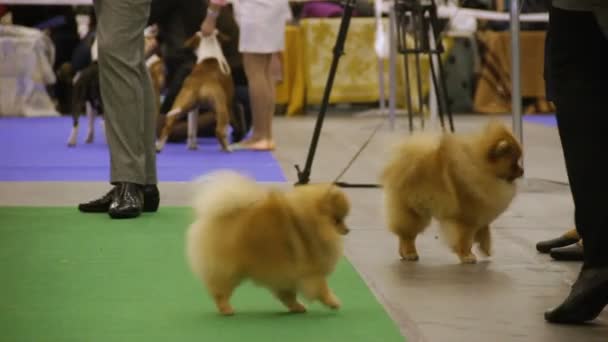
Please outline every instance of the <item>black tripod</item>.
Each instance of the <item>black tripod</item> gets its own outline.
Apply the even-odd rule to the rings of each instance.
[[[450,108],[441,55],[445,50],[440,35],[439,22],[435,0],[396,0],[395,5],[397,37],[397,48],[399,53],[403,54],[404,58],[406,101],[409,123],[409,130],[413,132],[413,121],[412,116],[413,112],[409,70],[409,56],[414,53],[419,114],[421,121],[421,127],[424,128],[424,122],[421,73],[420,54],[428,54],[433,85],[436,92],[436,97],[438,112],[442,130],[445,130],[445,121],[444,116],[447,112],[450,131],[454,132],[453,118]],[[413,38],[413,48],[409,47],[406,40],[408,32]]]
[[[444,109],[448,113],[450,131],[454,130],[452,116],[447,98],[447,88],[440,59],[437,74],[433,61],[433,54],[439,57],[444,50],[439,34],[439,22],[437,16],[437,8],[434,0],[424,5],[419,2],[426,0],[395,0],[396,23],[398,36],[398,51],[404,55],[405,61],[406,93],[410,130],[413,130],[413,116],[409,79],[409,68],[408,64],[409,54],[413,53],[416,61],[418,92],[418,101],[421,120],[423,120],[422,107],[422,92],[419,55],[423,53],[429,55],[433,84],[436,89],[438,108],[442,129],[444,129]],[[339,59],[344,52],[344,46],[353,10],[356,4],[356,0],[345,0],[343,12],[334,50],[328,77],[307,158],[304,170],[300,169],[299,165],[295,165],[298,175],[298,181],[295,185],[309,184],[311,169],[334,81]],[[406,34],[409,30],[413,31],[414,41],[414,49],[408,48],[406,42]],[[377,187],[377,184],[351,184],[338,182],[337,185],[344,187]],[[436,47],[431,50],[431,41],[428,33],[431,33]]]

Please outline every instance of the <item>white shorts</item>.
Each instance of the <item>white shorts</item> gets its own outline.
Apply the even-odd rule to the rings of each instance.
[[[287,0],[239,0],[236,11],[239,28],[239,51],[249,53],[275,53],[283,50],[285,43],[285,27],[286,23],[291,17],[291,11]]]

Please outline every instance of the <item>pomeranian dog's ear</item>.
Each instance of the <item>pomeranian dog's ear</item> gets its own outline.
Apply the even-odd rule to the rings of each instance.
[[[347,216],[350,209],[350,203],[347,197],[343,191],[334,185],[330,185],[327,190],[322,201],[324,210],[327,214],[333,217],[338,218],[343,218]]]
[[[514,151],[514,147],[512,143],[505,139],[501,139],[503,140],[498,141],[491,149],[489,153],[489,159],[492,160],[497,160],[506,156],[511,155]]]
[[[327,215],[332,222],[332,226],[339,235],[347,235],[350,231],[345,222],[345,219],[350,209],[350,204],[348,199],[344,192],[334,185],[330,185],[327,190],[322,201],[323,202],[322,206],[325,215]]]
[[[196,49],[199,45],[201,40],[201,36],[199,32],[198,32],[195,34],[184,43],[184,47],[192,50]]]

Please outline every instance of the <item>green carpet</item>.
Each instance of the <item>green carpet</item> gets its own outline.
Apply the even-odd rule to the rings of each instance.
[[[159,213],[134,220],[114,221],[104,214],[82,215],[73,208],[0,208],[0,340],[13,342],[28,341],[60,342],[161,341],[165,342],[200,341],[211,342],[246,341],[402,341],[399,330],[350,264],[344,259],[330,280],[331,286],[342,300],[343,308],[335,313],[316,303],[309,306],[309,313],[302,315],[284,314],[284,308],[265,290],[248,284],[238,288],[232,302],[238,314],[232,317],[220,317],[199,283],[188,270],[184,255],[184,233],[190,220],[189,211],[184,208],[163,208]]]

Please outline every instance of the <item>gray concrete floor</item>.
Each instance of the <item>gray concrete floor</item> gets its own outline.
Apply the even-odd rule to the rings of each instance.
[[[380,189],[347,189],[354,206],[348,222],[353,232],[347,237],[346,250],[347,256],[398,325],[408,341],[466,342],[509,341],[608,341],[608,312],[604,312],[595,324],[582,327],[556,326],[545,323],[542,316],[544,310],[559,303],[567,293],[577,274],[580,264],[551,261],[550,257],[538,254],[533,247],[538,240],[559,236],[573,225],[573,210],[556,129],[533,124],[525,124],[524,131],[526,179],[522,182],[518,196],[511,207],[494,225],[495,256],[476,265],[459,265],[457,260],[437,238],[437,227],[431,227],[419,240],[420,262],[413,264],[398,261],[396,239],[387,231],[383,215]],[[311,182],[333,181],[382,119],[374,116],[352,116],[334,115],[326,121],[312,173]],[[0,205],[72,205],[108,189],[105,183],[26,183],[0,183]],[[276,118],[275,129],[278,148],[275,154],[291,184],[296,181],[295,163],[304,164],[314,122],[312,117],[290,118]],[[379,171],[386,159],[386,153],[394,142],[407,135],[406,119],[399,117],[395,131],[390,131],[386,121],[369,145],[341,180],[356,183],[376,183]],[[188,205],[189,188],[187,183],[162,183],[161,188],[163,205]],[[456,128],[460,131],[470,130],[483,123],[486,117],[456,117]]]

